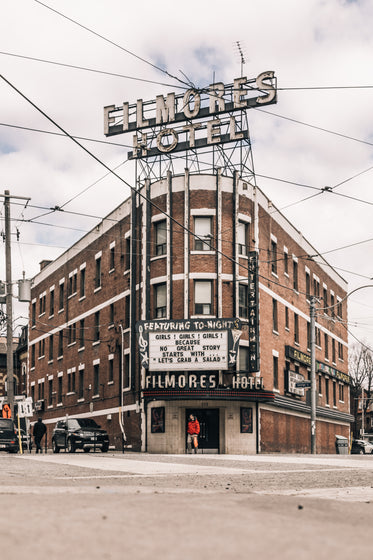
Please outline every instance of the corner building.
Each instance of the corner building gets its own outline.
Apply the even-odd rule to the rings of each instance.
[[[342,322],[347,320],[346,283],[256,187],[235,176],[189,174],[187,169],[183,175],[171,176],[153,183],[149,181],[91,231],[53,262],[45,262],[33,285],[30,318],[28,393],[33,397],[37,416],[42,415],[50,436],[55,422],[67,416],[92,417],[107,430],[113,447],[158,453],[186,453],[186,419],[193,412],[201,424],[200,453],[254,454],[264,452],[310,452],[310,390],[295,385],[310,378],[310,295],[318,297],[315,335],[317,400],[316,447],[318,453],[335,453],[335,435],[349,437],[351,421],[347,347],[347,332]],[[259,370],[250,374],[249,319],[249,255],[258,254],[258,337]],[[214,338],[232,321],[239,326],[240,337],[232,342],[238,351],[236,362],[220,370],[221,347]],[[144,342],[141,325],[169,329],[180,328],[174,353],[169,351],[166,334],[158,356],[152,356],[149,340]],[[191,365],[191,336],[183,331],[185,323],[198,325],[205,350],[198,369]],[[158,365],[153,369],[143,359],[142,350]],[[152,340],[162,341],[161,331],[154,331]]]

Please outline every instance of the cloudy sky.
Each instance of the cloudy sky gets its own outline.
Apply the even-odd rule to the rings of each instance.
[[[129,183],[134,184],[134,165],[126,159],[131,135],[119,135],[106,140],[103,133],[103,106],[154,99],[156,95],[176,91],[186,76],[198,86],[206,86],[214,80],[229,83],[242,72],[236,42],[240,41],[245,61],[243,74],[253,79],[263,71],[274,70],[278,80],[278,103],[260,110],[250,110],[250,129],[257,183],[264,192],[305,237],[348,282],[350,290],[373,283],[372,251],[373,247],[373,120],[372,116],[373,96],[373,3],[369,0],[268,0],[264,2],[249,0],[206,0],[184,3],[167,0],[144,0],[140,3],[117,0],[16,0],[2,0],[0,52],[1,74],[12,86],[0,79],[0,145],[1,193],[8,189],[13,196],[31,198],[26,208],[21,198],[12,203],[12,248],[13,280],[21,278],[23,269],[29,279],[38,272],[41,259],[54,259],[128,196],[129,189],[68,138],[64,137],[21,93],[70,134],[82,138],[81,143]],[[356,291],[349,299],[349,330],[356,337],[373,347],[373,292],[373,288]],[[16,306],[15,323],[24,323],[25,307]],[[5,278],[4,264],[0,262],[0,278]],[[58,206],[64,211],[50,211]]]

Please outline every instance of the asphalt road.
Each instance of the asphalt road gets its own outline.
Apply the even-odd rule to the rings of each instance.
[[[373,456],[327,456],[287,455],[231,456],[225,455],[183,456],[107,453],[76,453],[14,455],[0,454],[0,500],[2,515],[0,526],[1,549],[7,560],[23,558],[85,560],[128,558],[133,559],[194,559],[209,560],[254,558],[267,559],[339,559],[364,558],[371,555],[373,512]]]

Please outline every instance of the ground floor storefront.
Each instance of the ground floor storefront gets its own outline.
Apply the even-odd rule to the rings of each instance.
[[[199,420],[200,432],[198,439],[198,453],[203,454],[215,453],[226,454],[289,453],[310,453],[311,447],[310,424],[310,414],[306,406],[291,409],[291,402],[277,403],[275,399],[264,402],[260,400],[221,400],[207,399],[165,400],[144,401],[144,409],[142,450],[152,453],[182,454],[187,452],[187,429],[188,419],[191,413]],[[346,414],[333,414],[319,410],[317,420],[317,453],[336,453],[336,436],[343,436],[349,440],[350,434],[350,417]]]

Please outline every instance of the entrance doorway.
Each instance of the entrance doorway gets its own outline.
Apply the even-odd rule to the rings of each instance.
[[[198,419],[200,426],[200,432],[198,440],[199,452],[202,453],[219,453],[219,409],[186,409],[186,428],[189,419],[189,415],[192,414]]]

